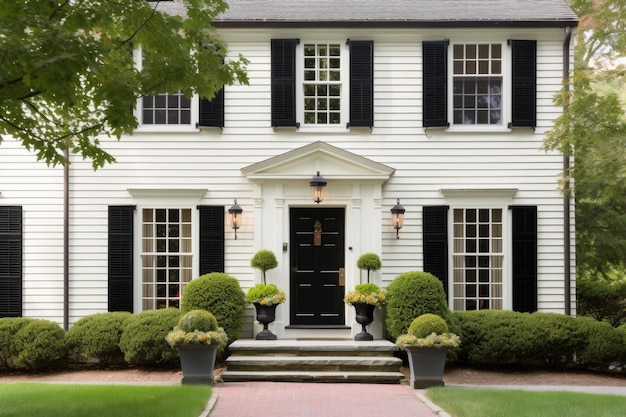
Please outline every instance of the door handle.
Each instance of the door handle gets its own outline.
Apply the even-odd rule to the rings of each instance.
[[[340,268],[339,271],[339,286],[345,286],[345,268]]]

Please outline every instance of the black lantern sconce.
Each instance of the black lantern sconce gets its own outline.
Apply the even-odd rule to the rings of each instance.
[[[236,198],[234,201],[234,205],[229,208],[228,211],[230,218],[231,226],[235,233],[235,240],[237,240],[237,230],[241,226],[242,216],[243,209],[237,204]]]
[[[399,238],[399,231],[403,226],[404,219],[405,209],[400,203],[399,199],[397,199],[397,204],[391,208],[392,224],[396,230],[396,234],[398,240]]]
[[[319,204],[320,202],[324,200],[324,190],[328,182],[321,176],[319,171],[317,171],[317,175],[312,178],[309,183],[312,193],[314,201]]]

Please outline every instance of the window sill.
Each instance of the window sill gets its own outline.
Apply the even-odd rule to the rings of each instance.
[[[454,125],[444,130],[449,133],[507,133],[512,132],[512,129],[506,126],[496,126],[466,125]]]
[[[345,125],[324,126],[314,125],[305,125],[301,124],[297,131],[301,133],[345,133],[350,131],[350,128],[345,127]]]
[[[134,130],[134,133],[196,133],[200,132],[200,128],[190,125],[145,125],[139,127]]]

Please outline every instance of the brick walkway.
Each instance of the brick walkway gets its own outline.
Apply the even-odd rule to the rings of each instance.
[[[216,385],[214,391],[218,396],[216,403],[209,415],[211,417],[257,417],[261,415],[270,415],[274,417],[432,417],[437,416],[431,409],[417,398],[414,391],[405,385],[386,384],[318,383],[267,382],[231,382]]]

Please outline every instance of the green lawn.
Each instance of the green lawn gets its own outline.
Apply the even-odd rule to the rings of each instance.
[[[475,389],[446,387],[428,389],[427,394],[430,399],[453,417],[589,417],[624,417],[626,413],[626,397],[622,396],[573,393],[567,392],[534,392],[515,390]]]
[[[152,386],[53,384],[40,383],[0,383],[0,417],[159,417],[197,417],[206,406],[212,391],[210,386]]]

